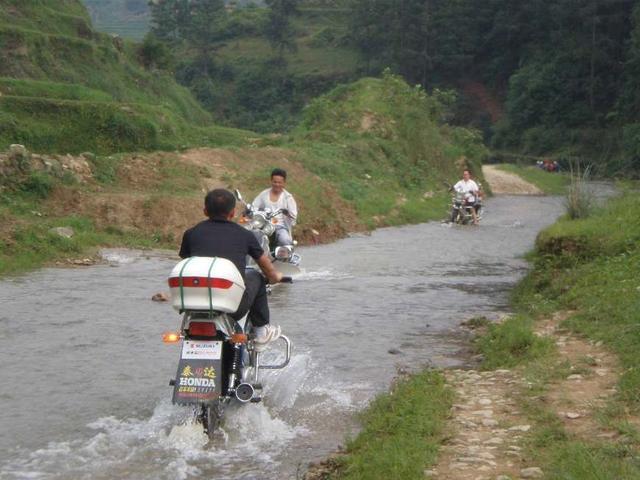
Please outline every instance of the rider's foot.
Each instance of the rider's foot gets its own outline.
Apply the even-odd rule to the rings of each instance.
[[[281,330],[280,326],[270,325],[272,324],[268,324],[261,327],[255,327],[254,330],[255,335],[254,342],[254,347],[256,351],[263,351],[269,343],[279,338],[281,334]]]

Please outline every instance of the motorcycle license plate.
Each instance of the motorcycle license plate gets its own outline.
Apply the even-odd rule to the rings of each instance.
[[[189,359],[196,360],[201,359],[220,360],[222,355],[222,341],[206,341],[184,340],[182,350],[181,359]]]
[[[216,341],[184,340],[174,388],[173,402],[180,404],[203,403],[220,397],[221,385],[222,341]]]

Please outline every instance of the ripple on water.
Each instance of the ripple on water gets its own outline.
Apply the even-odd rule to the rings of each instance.
[[[166,381],[175,371],[177,351],[159,346],[160,332],[175,327],[179,319],[168,304],[151,304],[149,297],[166,286],[166,277],[176,261],[175,255],[122,251],[107,253],[105,258],[120,268],[110,269],[102,265],[75,270],[44,270],[18,278],[0,282],[0,301],[4,306],[0,323],[0,359],[6,368],[0,370],[0,383],[13,386],[13,398],[4,397],[0,420],[6,432],[0,447],[0,478],[8,480],[29,478],[75,480],[225,478],[295,478],[299,465],[325,455],[358,428],[353,414],[390,383],[399,361],[404,365],[451,364],[460,346],[445,334],[470,315],[489,315],[505,307],[507,292],[526,267],[520,256],[532,247],[536,234],[560,212],[561,201],[550,199],[494,199],[480,228],[442,228],[438,223],[387,229],[332,244],[302,249],[305,268],[294,285],[275,288],[270,303],[274,320],[281,324],[295,345],[291,366],[280,372],[267,372],[264,381],[264,403],[229,407],[221,437],[208,443],[199,426],[192,424],[189,409],[172,406]],[[401,347],[402,357],[388,355],[389,349]],[[28,314],[33,329],[19,328]],[[31,381],[38,385],[39,396],[32,396]],[[24,406],[25,398],[31,399],[28,412]]]

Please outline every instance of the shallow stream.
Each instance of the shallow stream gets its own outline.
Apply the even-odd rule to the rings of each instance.
[[[537,231],[554,221],[562,210],[562,201],[554,197],[504,197],[489,199],[484,220],[479,228],[432,223],[379,230],[370,235],[359,235],[328,245],[300,249],[305,272],[291,285],[277,285],[271,298],[272,316],[294,343],[293,363],[283,371],[268,373],[265,379],[265,402],[229,408],[223,438],[208,445],[200,427],[183,423],[189,413],[171,404],[168,381],[175,372],[180,347],[162,345],[161,332],[178,328],[179,317],[169,305],[150,302],[151,295],[166,290],[166,278],[178,257],[129,251],[108,251],[104,254],[108,264],[76,269],[46,269],[24,276],[0,281],[0,385],[0,479],[255,479],[297,478],[310,461],[319,460],[358,429],[354,414],[388,386],[398,369],[458,365],[465,356],[464,334],[458,327],[463,320],[480,315],[495,319],[506,309],[509,291],[528,268],[522,257],[532,247]]]

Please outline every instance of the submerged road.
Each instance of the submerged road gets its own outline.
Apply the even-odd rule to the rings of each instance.
[[[289,368],[265,376],[265,402],[229,408],[224,429],[225,438],[208,445],[199,426],[183,424],[189,413],[170,404],[169,378],[174,375],[180,348],[161,344],[161,332],[177,328],[180,318],[169,305],[150,302],[153,293],[167,290],[166,278],[177,259],[155,254],[125,251],[105,252],[109,264],[79,269],[48,269],[0,282],[0,359],[2,366],[0,374],[0,479],[211,479],[296,478],[309,462],[324,457],[358,428],[353,415],[376,394],[386,389],[399,367],[416,369],[426,365],[447,366],[459,364],[464,346],[458,326],[464,320],[481,314],[494,319],[506,310],[509,291],[528,268],[521,256],[531,249],[538,230],[553,222],[563,209],[561,199],[548,197],[503,197],[489,199],[483,224],[477,228],[432,223],[379,230],[370,235],[355,236],[329,245],[301,249],[305,273],[292,285],[278,285],[271,298],[272,316],[294,343],[294,355]]]

